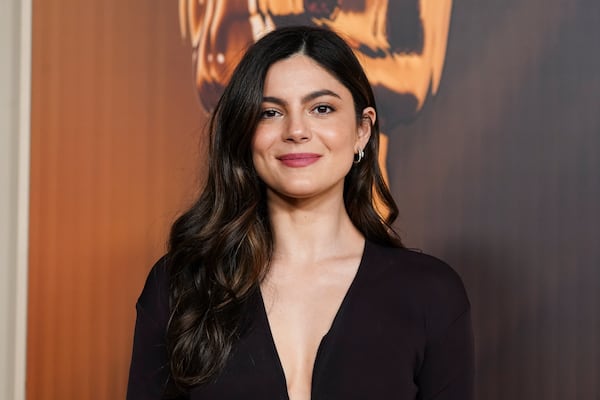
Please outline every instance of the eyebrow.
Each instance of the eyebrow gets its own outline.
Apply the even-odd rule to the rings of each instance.
[[[340,95],[328,89],[317,90],[306,95],[301,99],[302,103],[306,103],[316,99],[323,96],[332,96],[341,99]],[[286,101],[277,97],[269,96],[263,96],[263,102],[269,102],[274,103],[280,105],[284,105],[288,103]]]

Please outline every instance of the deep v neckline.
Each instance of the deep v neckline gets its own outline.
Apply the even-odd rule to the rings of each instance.
[[[348,303],[352,297],[353,293],[364,268],[368,246],[368,241],[365,239],[363,250],[357,269],[346,291],[330,325],[327,331],[322,337],[318,345],[312,368],[311,387],[311,399],[314,392],[317,368],[324,360],[324,354],[328,340],[335,332],[343,319],[343,315]],[[277,367],[280,382],[285,395],[285,399],[289,400],[289,394],[287,388],[287,378],[283,366],[275,341],[269,320],[262,292],[259,287],[258,294],[260,306],[259,311],[261,315],[261,322],[264,326],[264,331],[268,338],[271,356]]]

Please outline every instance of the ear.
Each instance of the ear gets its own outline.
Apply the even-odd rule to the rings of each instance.
[[[375,109],[372,107],[366,107],[362,112],[362,114],[357,131],[357,137],[356,148],[357,153],[359,149],[364,149],[367,144],[372,132],[372,127],[377,117]]]

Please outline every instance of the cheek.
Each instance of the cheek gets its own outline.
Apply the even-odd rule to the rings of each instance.
[[[269,150],[271,149],[273,141],[273,137],[268,129],[257,128],[254,135],[251,145],[252,157],[253,164],[256,171],[261,178],[262,178],[267,167],[268,158]]]
[[[251,147],[254,160],[255,159],[263,153],[269,148],[271,140],[269,133],[269,130],[264,128],[258,127],[255,132],[252,140]]]
[[[339,125],[331,127],[331,129],[323,129],[321,132],[321,136],[325,142],[329,144],[329,147],[341,150],[347,150],[352,152],[357,143],[358,137],[358,131],[355,126],[352,126],[347,124],[342,127]]]

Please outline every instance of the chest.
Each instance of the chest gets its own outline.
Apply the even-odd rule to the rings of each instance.
[[[274,286],[268,286],[262,290],[262,299],[270,336],[272,340],[276,355],[284,376],[288,393],[290,400],[310,400],[314,368],[319,350],[324,339],[331,329],[351,288],[355,270],[350,270],[351,273],[321,282],[315,281],[302,283],[297,280],[291,284],[285,284]]]
[[[385,296],[359,288],[351,287],[336,313],[329,329],[312,348],[315,355],[311,365],[309,393],[303,392],[311,400],[383,398],[390,399],[414,399],[417,391],[414,381],[414,376],[424,352],[422,322],[412,310],[385,307]],[[272,333],[267,314],[268,308],[259,293],[253,298],[251,310],[252,324],[239,340],[225,368],[216,381],[193,390],[191,394],[191,400],[218,399],[222,400],[261,399],[293,400],[293,395],[300,392],[290,392],[288,379],[291,375],[285,369]],[[308,369],[299,370],[306,374]]]

